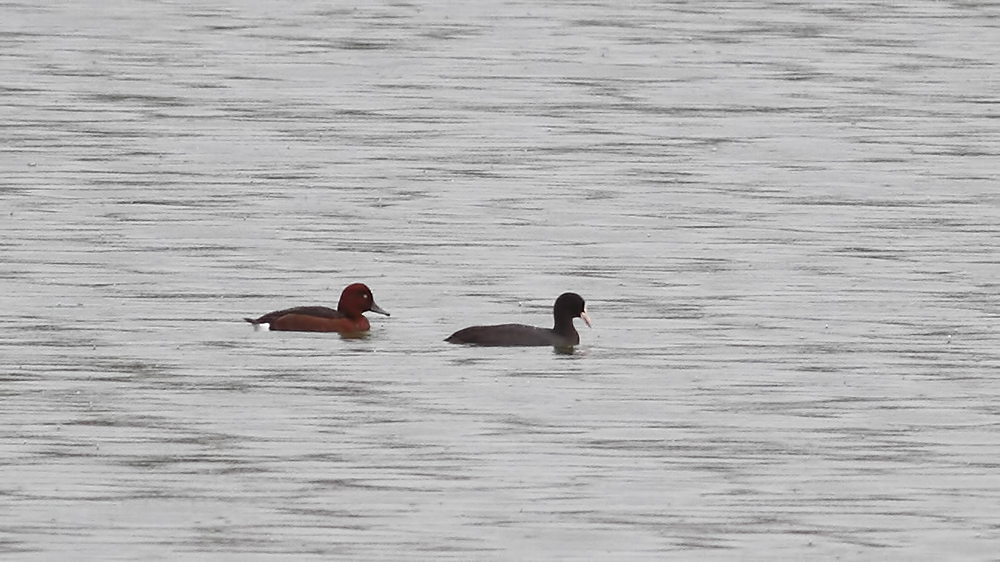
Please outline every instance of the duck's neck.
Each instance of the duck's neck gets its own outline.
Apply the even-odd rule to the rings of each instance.
[[[344,308],[338,306],[338,312],[343,313],[347,318],[358,319],[364,317],[362,313],[352,308],[348,307],[342,307]]]
[[[574,326],[572,317],[566,318],[560,318],[556,317],[553,331],[561,336],[567,337],[571,339],[575,339],[579,337],[577,332]]]

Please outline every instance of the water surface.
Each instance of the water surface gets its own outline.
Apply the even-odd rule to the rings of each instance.
[[[0,300],[7,318],[0,327],[1,551],[17,559],[609,559],[986,559],[1000,549],[997,304],[1000,144],[997,87],[1000,9],[990,3],[909,1],[901,3],[718,2],[377,4],[340,7],[324,2],[101,3],[93,2],[1,3]],[[569,289],[585,296],[595,325],[572,356],[541,349],[473,349],[442,342],[457,327],[490,322],[549,323],[554,297]],[[296,304],[334,304],[342,287],[363,280],[393,317],[374,316],[368,338],[254,332],[240,318]]]

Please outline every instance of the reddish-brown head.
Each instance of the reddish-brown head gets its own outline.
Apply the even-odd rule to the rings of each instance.
[[[337,310],[350,317],[356,317],[361,316],[363,312],[370,311],[388,316],[391,315],[382,309],[375,302],[371,290],[365,285],[361,283],[356,283],[348,286],[343,291],[338,304]]]

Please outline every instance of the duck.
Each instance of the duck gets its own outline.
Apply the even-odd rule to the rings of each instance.
[[[593,326],[586,309],[586,303],[580,295],[568,291],[557,298],[553,307],[554,327],[550,329],[520,324],[505,324],[467,327],[457,331],[444,340],[449,343],[485,346],[502,346],[506,347],[525,346],[550,346],[560,348],[572,347],[579,344],[580,338],[573,321],[577,317],[582,318],[589,328]]]
[[[347,333],[358,333],[370,331],[370,322],[362,313],[369,311],[387,316],[392,316],[375,303],[372,291],[364,283],[355,283],[345,287],[335,310],[324,306],[303,306],[273,311],[256,318],[243,318],[252,325],[255,330],[266,329],[273,331],[332,332]]]

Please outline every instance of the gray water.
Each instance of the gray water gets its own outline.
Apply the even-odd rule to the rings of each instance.
[[[86,2],[0,2],[0,306],[0,551],[13,559],[739,559],[996,559],[1000,550],[999,234],[1000,230],[1000,5],[990,2],[586,2],[366,3],[344,7],[326,2]],[[468,324],[514,322],[548,325],[553,298],[568,289],[584,295],[595,324],[572,356],[545,349],[479,349],[447,345],[442,338]],[[343,286],[363,280],[392,317],[373,316],[370,337],[255,332],[240,318],[294,305],[335,303]]]

